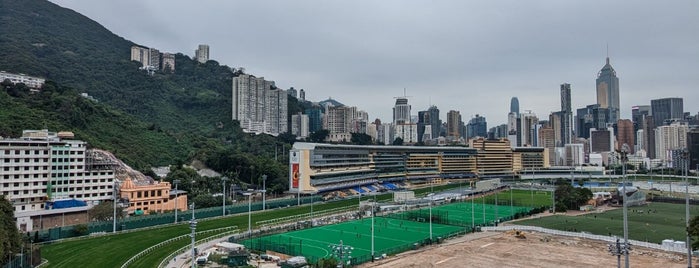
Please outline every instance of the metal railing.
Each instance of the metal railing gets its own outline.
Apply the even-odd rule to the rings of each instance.
[[[152,246],[140,252],[133,256],[123,264],[122,263],[121,268],[125,268],[126,267],[138,259],[146,254],[166,245],[179,240],[190,237],[190,235],[186,234],[169,239]],[[231,230],[229,229],[237,230],[237,226],[233,226],[229,227],[226,227],[214,229],[198,232],[195,234],[199,235],[203,235],[208,233],[217,232],[225,230]]]
[[[191,249],[191,245],[187,245],[173,252],[167,256],[159,263],[158,267],[161,268],[166,267],[169,262],[169,260]],[[232,234],[236,233],[240,230],[234,229],[236,230],[232,230],[228,231],[196,241],[194,245],[200,245],[226,236]]]

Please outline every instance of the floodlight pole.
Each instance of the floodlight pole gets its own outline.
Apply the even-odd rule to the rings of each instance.
[[[248,214],[248,236],[250,239],[251,235],[251,197],[252,193],[248,192],[246,192],[242,194],[248,197],[248,209],[249,207]]]
[[[432,218],[432,203],[434,195],[433,188],[433,183],[434,179],[431,179],[431,192],[432,196],[430,196],[429,207],[429,214],[430,222],[429,222],[430,244],[434,243],[433,242],[432,239],[433,241]]]
[[[623,144],[621,151],[621,158],[623,175],[622,179],[623,209],[623,217],[624,239],[624,247],[625,249],[623,253],[625,257],[625,267],[628,268],[630,264],[629,263],[629,256],[628,252],[629,248],[628,239],[628,206],[627,202],[626,179],[626,164],[628,160],[628,144]]]
[[[225,175],[221,180],[222,180],[223,191],[222,198],[222,216],[225,216],[226,214],[226,207],[225,209],[226,203],[225,205],[226,197],[226,181],[228,181],[228,179]]]
[[[262,202],[262,209],[263,211],[266,210],[266,182],[267,176],[268,175],[264,174],[262,176],[263,185],[262,196],[263,197]]]
[[[175,195],[174,206],[174,210],[175,216],[174,223],[177,223],[178,219],[177,217],[178,209],[177,201],[178,193],[178,184],[182,181],[178,180],[174,180],[173,182],[175,185]]]
[[[472,230],[470,231],[474,232],[475,230],[475,210],[474,201],[475,197],[473,193],[473,191],[471,191],[471,197],[472,203],[471,201],[472,222]]]
[[[375,247],[374,240],[375,220],[374,216],[375,212],[375,208],[374,208],[376,200],[374,194],[374,202],[372,203],[371,210],[371,255],[372,260],[370,261],[374,262],[375,254],[375,250],[374,245]]]
[[[685,181],[685,188],[686,210],[685,208],[686,216],[685,216],[687,235],[686,239],[687,253],[687,257],[688,265],[687,267],[691,268],[692,266],[691,237],[689,233],[690,223],[689,219],[690,215],[689,206],[689,195],[688,186],[689,184],[688,171],[689,151],[685,148],[682,152],[683,166],[683,170]]]
[[[113,181],[113,233],[116,233],[117,218],[116,214],[117,202],[117,182],[115,178]]]
[[[511,214],[514,210],[513,209],[513,190],[511,185],[509,190],[510,192],[510,212]]]
[[[190,222],[191,235],[191,248],[192,260],[191,267],[194,268],[196,267],[196,261],[195,242],[195,238],[197,221],[195,220],[194,213],[195,204],[192,202],[191,206],[192,214],[192,218]]]

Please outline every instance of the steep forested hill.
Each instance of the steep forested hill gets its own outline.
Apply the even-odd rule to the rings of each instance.
[[[54,82],[38,96],[16,95],[13,89],[0,94],[0,120],[0,135],[18,136],[22,129],[43,128],[72,131],[94,146],[110,150],[127,163],[143,170],[147,167],[182,162],[197,158],[214,166],[220,172],[237,173],[242,178],[258,177],[262,169],[269,169],[269,178],[284,177],[286,168],[281,159],[274,161],[275,148],[283,149],[281,141],[269,136],[244,134],[231,118],[231,80],[236,74],[228,67],[212,60],[202,65],[181,54],[176,54],[176,71],[172,74],[159,72],[152,76],[138,70],[140,63],[130,61],[130,48],[134,43],[116,35],[96,22],[78,13],[43,0],[0,0],[0,70],[43,77]],[[93,103],[78,96],[82,91],[96,98],[100,103]],[[238,160],[234,163],[219,160],[223,156]]]

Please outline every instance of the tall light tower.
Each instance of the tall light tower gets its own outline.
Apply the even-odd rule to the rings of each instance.
[[[329,246],[331,250],[330,254],[335,257],[338,258],[338,267],[344,267],[347,263],[346,259],[347,260],[351,259],[351,255],[352,251],[354,248],[350,246],[344,245],[342,240],[341,239],[339,244],[333,244],[329,245]]]
[[[267,176],[268,175],[264,174],[262,176],[263,185],[262,194],[262,209],[263,211],[266,209],[266,205],[265,201],[266,197],[266,182]]]
[[[687,236],[686,238],[687,254],[688,265],[687,267],[691,268],[692,266],[691,237],[689,233],[690,224],[689,195],[688,187],[689,183],[688,172],[689,152],[686,147],[682,152],[681,156],[683,160],[683,170],[685,182],[686,212],[686,216],[685,216]]]
[[[430,196],[429,205],[429,219],[430,217],[429,225],[430,243],[431,245],[432,243],[433,237],[432,218],[432,203],[434,195],[433,188],[433,180],[435,179],[431,179],[431,192],[432,196]]]
[[[248,214],[248,237],[251,237],[251,197],[252,193],[250,192],[247,192],[243,193],[243,195],[248,197],[248,203],[249,207]]]
[[[375,221],[374,215],[375,211],[375,207],[374,206],[376,202],[376,198],[375,200],[376,195],[374,195],[374,200],[371,207],[371,216],[372,214],[371,223],[371,256],[372,260],[370,261],[374,262],[375,255],[374,244],[374,235],[375,225],[374,227]]]
[[[178,198],[178,185],[181,181],[177,179],[172,182],[175,184],[175,195],[174,208],[175,216],[174,223],[177,223],[178,219],[177,215],[178,211],[177,196]]]
[[[117,215],[116,217],[117,199],[117,183],[116,179],[114,179],[113,184],[113,233],[116,233]]]
[[[191,239],[191,249],[192,259],[191,268],[195,268],[196,264],[195,240],[195,237],[197,221],[195,220],[194,211],[195,205],[192,201],[190,208],[192,211],[192,220],[191,218],[190,223],[191,235],[190,233]]]
[[[629,248],[628,237],[628,209],[627,198],[626,183],[627,185],[626,178],[626,165],[628,161],[628,157],[627,155],[629,150],[629,146],[627,144],[623,144],[621,151],[621,157],[623,176],[622,184],[623,204],[623,217],[624,239],[624,248],[626,249],[623,253],[625,257],[625,267],[628,268],[630,264],[629,263],[629,256],[628,252]]]
[[[226,201],[226,181],[230,180],[225,176],[221,178],[223,188],[222,199],[222,216],[225,216],[226,214]]]

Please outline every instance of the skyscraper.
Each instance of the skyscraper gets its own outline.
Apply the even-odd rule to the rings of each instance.
[[[601,108],[608,108],[608,113],[606,123],[614,123],[618,121],[620,111],[619,88],[619,81],[615,71],[610,64],[609,57],[606,58],[606,63],[599,72],[596,81],[597,104],[599,104]]]
[[[393,109],[393,124],[406,124],[411,122],[411,107],[408,103],[408,99],[404,97],[397,97],[396,100],[395,105]]]
[[[659,126],[655,129],[655,148],[656,158],[661,160],[668,161],[672,159],[671,155],[671,151],[675,150],[679,150],[687,148],[687,134],[689,131],[687,124],[675,122],[669,125]]]
[[[653,117],[649,116],[644,118],[643,130],[644,136],[643,148],[646,152],[648,157],[652,159],[656,158],[655,143],[655,125]]]
[[[634,126],[634,130],[637,131],[643,128],[643,118],[651,115],[651,106],[649,105],[638,105],[632,107],[632,119]]]
[[[520,115],[520,120],[521,126],[520,137],[521,144],[520,142],[517,146],[538,146],[538,136],[539,132],[538,130],[539,126],[538,122],[539,122],[538,118],[535,114],[529,111]]]
[[[630,148],[629,154],[635,154],[634,148],[635,138],[635,133],[633,123],[630,119],[620,119],[617,123],[617,149],[620,150],[625,143]]]
[[[689,151],[690,157],[690,168],[693,167],[697,167],[699,164],[699,129],[695,128],[688,133],[687,134],[687,147]]]
[[[417,125],[418,133],[418,142],[424,142],[425,138],[430,139],[435,139],[439,137],[439,133],[441,122],[439,118],[439,109],[433,105],[426,111],[422,111],[418,112],[418,121]]]
[[[258,78],[250,75],[241,75],[233,78],[232,93],[232,119],[240,122],[240,127],[249,132],[264,133],[275,135],[288,131],[287,106],[287,94],[285,90],[277,89],[272,89],[274,86],[274,81],[268,81],[261,77]]]
[[[516,113],[514,114],[519,115],[519,102],[517,97],[513,97],[511,98],[510,111],[512,113]]]
[[[567,144],[572,143],[572,132],[573,118],[571,100],[571,88],[569,83],[565,83],[560,86],[561,109],[562,115],[561,121],[562,125],[562,143]]]
[[[477,115],[471,119],[467,125],[467,138],[481,137],[486,138],[488,137],[487,132],[487,125],[486,118],[479,115],[479,114],[475,114]]]
[[[670,122],[665,121],[674,119],[679,120],[684,118],[683,102],[683,98],[664,98],[660,99],[651,100],[651,109],[654,122],[656,126],[660,126],[669,124]]]
[[[450,110],[447,115],[447,136],[452,138],[453,139],[458,139],[461,135],[460,129],[461,123],[461,116],[459,111],[451,110]]]
[[[304,89],[300,89],[299,94],[299,99],[300,101],[304,101],[306,100],[305,97],[305,93]]]

